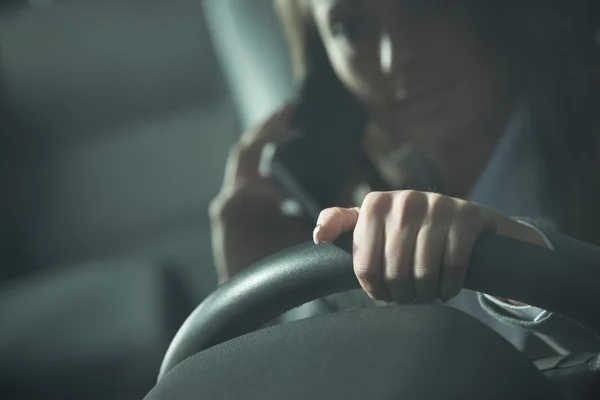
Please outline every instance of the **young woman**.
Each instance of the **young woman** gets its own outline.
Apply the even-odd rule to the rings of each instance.
[[[334,240],[342,231],[355,230],[355,271],[365,291],[341,294],[309,305],[309,314],[347,308],[373,306],[372,299],[402,302],[442,299],[486,322],[518,347],[525,348],[527,335],[521,327],[538,328],[554,319],[542,310],[460,290],[472,245],[480,233],[487,230],[544,246],[553,245],[546,232],[554,228],[585,241],[597,243],[597,185],[593,177],[596,170],[596,92],[590,76],[594,64],[593,33],[587,21],[586,1],[507,0],[484,2],[476,0],[281,0],[276,3],[288,37],[297,76],[303,85],[298,102],[283,109],[262,126],[242,136],[231,152],[222,190],[211,206],[214,255],[221,278],[226,279],[254,261],[308,238],[315,226],[281,211],[285,196],[269,177],[260,174],[258,166],[265,143],[285,144],[294,129],[316,135],[364,135],[364,157],[345,170],[339,206],[363,205],[359,208],[336,208],[325,210],[314,233],[315,242]],[[553,341],[558,349],[574,350],[573,343]],[[504,216],[533,218],[551,227],[542,229],[534,221]],[[589,344],[589,334],[579,332],[579,342]]]

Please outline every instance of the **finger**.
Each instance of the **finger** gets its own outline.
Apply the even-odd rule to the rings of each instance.
[[[354,232],[353,259],[354,271],[362,287],[373,300],[392,301],[392,299],[385,284],[383,273],[383,257],[385,241],[385,215],[383,215],[372,207],[365,208],[363,204]]]
[[[455,218],[448,230],[442,263],[442,267],[440,289],[441,298],[446,301],[458,295],[463,287],[473,247],[484,227],[481,223],[480,214],[474,206],[468,205],[460,205]]]
[[[428,226],[423,226],[417,235],[413,268],[413,280],[417,301],[427,303],[435,301],[440,295],[440,288],[441,268],[445,246],[447,229]]]
[[[290,104],[274,115],[262,125],[243,134],[237,142],[232,146],[227,161],[225,179],[230,182],[241,180],[255,180],[261,177],[259,171],[259,166],[266,149],[275,148],[284,144],[298,136],[298,133],[290,127],[290,122],[294,114],[296,108],[294,104]]]
[[[236,186],[224,186],[217,196],[213,199],[209,205],[209,215],[212,220],[217,220],[230,218],[234,213],[238,218],[240,213],[244,213],[257,207],[262,210],[266,204],[270,204],[275,209],[286,199],[283,195],[271,185],[264,181],[260,181],[249,183],[242,183]]]
[[[252,143],[258,140],[277,140],[277,138],[289,125],[294,116],[298,106],[293,102],[286,105],[272,115],[264,122],[255,128],[250,130],[243,134],[239,141],[242,143]]]
[[[271,163],[276,152],[279,147],[284,145],[296,137],[292,131],[283,131],[277,139],[271,138],[259,138],[250,143],[238,143],[232,149],[228,161],[227,172],[229,179],[242,180],[248,180],[267,179],[271,174],[264,171],[270,171]]]
[[[337,240],[340,235],[344,233],[349,232],[355,229],[359,216],[359,208],[343,208],[336,207],[323,210],[319,215],[317,225],[313,233],[313,238],[316,244],[321,243],[328,243]]]
[[[386,234],[387,238],[384,252],[385,256],[384,265],[384,277],[387,289],[390,294],[393,301],[402,304],[414,302],[415,297],[415,293],[412,280],[412,272],[413,256],[417,230],[413,227],[407,227],[390,232]]]
[[[470,257],[470,250],[474,244],[474,240],[471,241],[467,226],[459,222],[451,225],[448,232],[442,264],[440,291],[440,296],[445,302],[459,294],[463,286]]]
[[[474,245],[483,232],[495,232],[497,228],[497,222],[494,216],[495,212],[462,200],[457,207],[455,218],[449,228],[445,246],[442,264],[442,273],[440,291],[441,295],[444,300],[448,300],[459,294],[463,287]]]
[[[445,250],[445,246],[449,228],[454,218],[454,200],[448,198],[440,195],[428,195],[428,209],[425,217],[417,235],[414,257],[413,271],[413,279],[416,295],[419,302],[434,302],[440,295],[440,284],[442,264]]]
[[[413,285],[412,268],[417,234],[425,214],[426,208],[419,198],[422,194],[408,191],[398,199],[388,217],[388,224],[386,224],[386,231],[385,258],[384,262],[386,286],[393,300],[398,303],[409,303],[414,301],[416,295]]]

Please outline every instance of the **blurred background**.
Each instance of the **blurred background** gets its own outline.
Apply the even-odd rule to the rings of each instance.
[[[101,399],[142,398],[153,385],[162,356],[173,334],[195,305],[215,287],[216,279],[211,258],[207,206],[219,188],[228,147],[243,130],[263,119],[293,93],[285,51],[272,51],[284,46],[270,0],[0,0],[0,398],[72,398]]]

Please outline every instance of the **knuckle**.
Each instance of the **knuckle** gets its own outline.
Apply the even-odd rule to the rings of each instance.
[[[344,213],[342,208],[338,207],[331,207],[333,208],[328,208],[322,211],[320,216],[319,219],[321,222],[326,222],[333,219],[338,219],[344,216]]]
[[[219,194],[209,203],[208,208],[208,212],[209,216],[212,220],[219,219],[222,217],[227,201],[223,195]]]
[[[439,275],[437,268],[433,268],[428,262],[416,267],[415,266],[414,275],[415,280],[426,282],[432,280],[436,280]]]
[[[383,192],[370,192],[365,198],[362,204],[361,209],[361,213],[369,215],[378,215],[385,211],[388,207],[390,203],[390,197],[389,193]]]
[[[250,144],[256,141],[260,138],[267,136],[274,131],[273,127],[270,125],[272,124],[271,120],[267,120],[261,125],[256,126],[248,130],[241,135],[239,139],[239,143],[246,145]]]
[[[422,280],[435,279],[440,275],[441,260],[438,256],[438,252],[436,249],[426,248],[420,248],[415,251],[415,260],[413,270],[413,275],[416,280]],[[428,232],[433,232],[434,230],[427,229]]]
[[[369,192],[365,197],[363,201],[363,206],[367,206],[367,207],[378,202],[381,196],[381,192]]]
[[[229,149],[228,155],[226,159],[225,165],[224,178],[226,181],[231,179],[235,176],[240,164],[240,160],[242,157],[242,153],[239,145],[235,144]]]
[[[457,275],[462,271],[464,267],[463,263],[457,260],[450,260],[445,266],[445,274]]]
[[[421,197],[421,192],[420,192],[413,190],[404,190],[400,192],[398,196],[401,202],[405,203],[409,203],[414,201],[420,197]]]
[[[287,104],[279,109],[269,118],[265,121],[261,127],[261,129],[266,130],[264,129],[271,130],[278,127],[278,125],[282,125],[288,122],[292,115],[295,110],[295,106],[292,104]]]
[[[450,198],[437,194],[433,194],[429,196],[429,200],[428,204],[430,213],[434,218],[441,217],[445,215],[452,210],[453,206],[453,202]]]
[[[234,143],[229,150],[228,156],[228,160],[236,160],[240,158],[243,153],[243,152],[246,147],[246,145],[242,144],[241,141],[237,141],[239,142]]]
[[[430,287],[438,281],[439,275],[437,271],[433,269],[427,268],[416,268],[413,273],[415,284],[423,288]]]
[[[230,214],[233,208],[237,206],[237,201],[243,194],[243,187],[238,187],[231,185],[224,185],[218,194],[213,198],[208,207],[209,216],[213,218],[227,218],[227,214]]]
[[[400,283],[408,281],[411,279],[411,275],[410,270],[404,268],[400,268],[396,264],[392,265],[385,265],[385,281],[391,283]]]
[[[417,191],[411,190],[406,190],[400,192],[397,199],[399,206],[400,211],[403,215],[412,212],[416,209],[421,208],[424,204],[423,200],[427,197],[422,193]]]
[[[480,209],[475,205],[467,202],[463,202],[458,206],[457,211],[457,217],[464,223],[470,226],[479,224],[482,219],[482,213]]]
[[[359,280],[369,282],[373,282],[377,277],[377,273],[376,269],[371,267],[370,265],[359,260],[354,262],[354,271],[356,276]]]

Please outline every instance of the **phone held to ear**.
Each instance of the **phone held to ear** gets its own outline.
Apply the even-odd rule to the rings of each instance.
[[[301,214],[315,222],[321,210],[334,203],[337,186],[334,175],[326,172],[321,175],[320,170],[328,169],[327,161],[321,161],[317,158],[323,154],[312,154],[307,141],[299,138],[284,146],[279,148],[272,144],[268,144],[264,147],[261,162],[261,174],[270,176],[278,187],[288,196],[289,200],[295,202],[298,207],[297,211],[291,204],[282,205],[282,211],[292,214]],[[326,182],[328,177],[331,182]]]
[[[297,204],[298,213],[315,224],[322,209],[339,205],[340,197],[348,183],[348,168],[352,158],[339,156],[335,150],[318,147],[314,152],[314,145],[319,145],[304,137],[300,137],[282,147],[278,148],[274,144],[266,145],[263,151],[264,165],[269,165],[268,174],[292,201]],[[352,233],[341,236],[334,244],[339,247],[351,253],[352,249]]]
[[[290,127],[292,139],[285,144],[278,146],[269,143],[264,149],[261,164],[265,171],[285,193],[291,199],[298,203],[301,214],[315,222],[321,210],[333,206],[349,206],[341,203],[343,194],[347,191],[353,173],[361,168],[360,163],[366,159],[363,148],[363,142],[367,118],[365,111],[346,90],[332,72],[319,72],[315,70],[304,82]],[[326,74],[320,77],[319,73]]]
[[[282,146],[267,144],[263,149],[260,166],[261,174],[271,177],[275,183],[287,196],[298,204],[302,215],[315,222],[321,210],[325,208],[340,205],[341,195],[348,189],[349,179],[352,170],[357,168],[362,152],[362,142],[356,138],[352,140],[332,137],[319,137],[298,132],[291,141]]]

